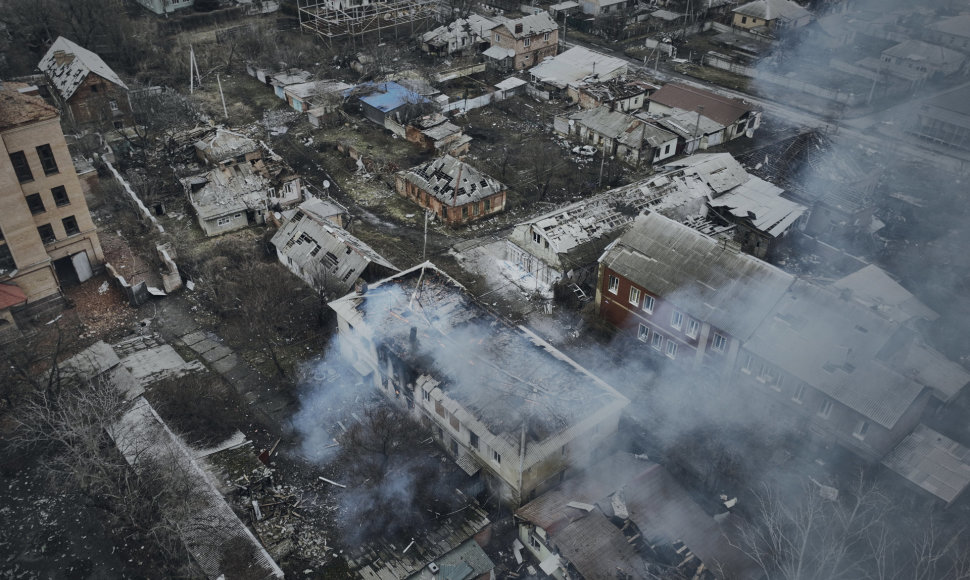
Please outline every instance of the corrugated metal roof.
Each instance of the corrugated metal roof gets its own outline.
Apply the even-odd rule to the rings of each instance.
[[[746,113],[756,110],[754,106],[737,99],[722,96],[706,90],[678,83],[666,83],[661,89],[649,96],[648,100],[668,107],[681,109],[689,111],[697,111],[700,106],[704,107],[702,114],[707,117],[723,125],[729,125],[735,123]]]
[[[327,284],[326,290],[341,295],[351,290],[358,279],[372,262],[392,272],[399,270],[377,252],[345,230],[316,213],[323,209],[318,199],[302,203],[298,212],[279,228],[271,241],[287,266],[303,274],[304,279],[313,284]]]
[[[39,63],[38,68],[46,74],[58,92],[65,100],[70,98],[89,74],[93,73],[126,90],[129,89],[116,73],[96,54],[63,37],[58,37]],[[55,55],[60,51],[73,56],[71,60],[63,64],[58,64]]]
[[[576,83],[594,75],[599,79],[609,79],[627,72],[627,62],[621,59],[590,50],[584,47],[576,46],[554,57],[546,59],[541,63],[530,70],[530,75],[539,82],[548,83],[560,88],[564,88],[568,85]]]
[[[915,318],[922,318],[932,322],[940,316],[923,303],[880,268],[870,264],[834,282],[833,287],[851,292],[852,299],[868,307],[879,311],[884,316],[898,322],[906,322]]]
[[[887,428],[891,428],[924,390],[922,385],[882,364],[876,357],[887,341],[898,330],[898,324],[830,289],[799,280],[794,283],[787,294],[776,303],[769,316],[759,325],[752,338],[743,345],[744,349],[766,360],[853,410]]]
[[[511,19],[499,16],[493,19],[502,25],[504,25],[515,38],[523,38],[532,36],[538,34],[555,30],[559,27],[547,11],[542,11],[535,14],[528,15],[517,19]],[[517,25],[522,25],[522,31],[516,31]]]
[[[728,247],[718,241],[655,212],[637,217],[633,225],[603,257],[602,264],[682,309],[693,317],[742,340],[749,338],[794,281],[792,276],[754,257]]]
[[[907,40],[883,51],[883,55],[905,60],[918,61],[940,66],[950,65],[958,68],[966,59],[961,53],[941,46],[917,40]]]
[[[770,22],[777,19],[790,20],[797,20],[802,18],[811,16],[810,12],[798,4],[790,0],[755,0],[755,1],[745,4],[734,9],[733,12],[747,16],[762,19]]]
[[[970,449],[922,424],[921,424],[881,461],[885,466],[921,488],[950,504],[970,485]]]
[[[774,237],[782,235],[807,211],[807,207],[779,196],[783,190],[757,177],[751,177],[749,180],[732,190],[707,202],[711,207],[727,209],[735,218],[750,220],[753,227]]]

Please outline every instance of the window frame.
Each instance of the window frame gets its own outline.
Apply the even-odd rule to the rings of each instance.
[[[673,360],[676,359],[677,352],[678,348],[678,344],[674,341],[668,338],[666,341],[664,352],[665,356]]]
[[[24,151],[18,151],[9,153],[9,156],[19,183],[28,183],[34,181],[34,177],[28,160]]]
[[[800,382],[795,388],[791,398],[793,402],[800,405],[804,403],[804,396],[807,389],[805,383]]]
[[[663,348],[664,336],[654,330],[650,342],[651,347],[655,350],[662,352]]]
[[[40,193],[35,193],[24,196],[31,215],[37,215],[45,213],[47,210]]]
[[[721,353],[725,352],[728,342],[727,337],[715,331],[712,338],[712,350],[716,352]]]
[[[501,465],[501,460],[502,458],[500,453],[494,449],[492,449],[492,461],[498,465]]]
[[[645,325],[639,322],[637,333],[637,339],[645,343],[649,343],[650,329]]]
[[[862,419],[857,424],[852,434],[856,439],[863,440],[866,438],[868,431],[870,427],[870,423],[868,420]]]
[[[43,224],[37,227],[38,234],[39,234],[44,245],[48,245],[57,241],[56,235],[54,232],[52,225],[48,223],[49,224]],[[45,232],[49,232],[49,234],[45,236]]]
[[[68,194],[65,186],[61,185],[53,188],[50,191],[56,207],[63,207],[71,204],[70,198]]]
[[[525,37],[523,41],[523,45],[525,48],[529,48],[531,45],[531,37]]]
[[[469,429],[469,446],[477,451],[479,449],[480,441],[479,435]]]
[[[619,286],[619,277],[610,274],[608,278],[608,291],[616,296],[618,294]]]
[[[642,310],[649,314],[653,314],[655,306],[655,301],[654,297],[650,295],[645,293],[642,306],[641,307]],[[649,302],[649,307],[647,306]]]
[[[681,330],[683,328],[684,314],[678,310],[674,310],[671,315],[670,324],[671,327],[677,330]]]
[[[700,324],[697,320],[687,316],[687,322],[685,330],[685,335],[690,338],[695,339],[699,336]]]
[[[42,168],[46,176],[60,173],[53,151],[49,144],[44,144],[35,147]]]
[[[818,416],[822,418],[827,419],[831,416],[833,405],[831,399],[825,398],[820,404],[817,413]]]
[[[64,228],[66,236],[70,236],[79,235],[81,232],[80,227],[75,216],[73,215],[62,218],[62,225]]]
[[[642,293],[640,289],[633,286],[631,286],[629,296],[629,303],[635,306],[639,307],[640,299]]]
[[[537,244],[541,244],[542,242],[542,238],[538,231],[534,231],[533,230],[532,235],[533,242]]]

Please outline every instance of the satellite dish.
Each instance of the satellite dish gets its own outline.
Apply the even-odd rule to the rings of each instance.
[[[329,181],[330,180],[324,180],[322,185],[324,189],[329,189],[330,185],[331,185]]]

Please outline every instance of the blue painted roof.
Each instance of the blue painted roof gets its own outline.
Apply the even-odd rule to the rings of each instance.
[[[425,97],[406,88],[394,82],[387,82],[374,85],[375,92],[361,98],[361,100],[371,106],[385,113],[392,111],[406,104],[412,104],[425,103],[429,102]]]

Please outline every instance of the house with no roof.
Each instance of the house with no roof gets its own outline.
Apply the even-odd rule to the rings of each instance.
[[[398,193],[430,211],[445,223],[451,225],[462,224],[480,219],[505,210],[507,190],[505,185],[490,177],[468,164],[450,155],[443,156],[395,175],[395,187]]]

